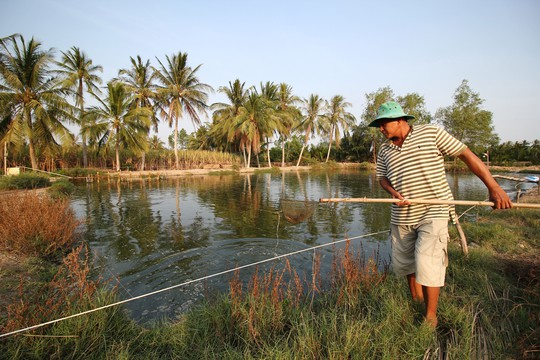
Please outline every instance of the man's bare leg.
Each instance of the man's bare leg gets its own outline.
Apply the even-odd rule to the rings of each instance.
[[[411,274],[407,275],[407,280],[411,294],[412,297],[415,302],[422,303],[424,302],[424,295],[422,287],[420,284],[416,283],[416,279],[415,272]]]
[[[425,319],[428,324],[436,328],[437,322],[437,315],[436,315],[438,304],[438,300],[440,292],[440,287],[431,287],[423,286],[417,283],[415,273],[407,275],[407,280],[413,301],[420,303],[425,303]]]
[[[440,292],[440,287],[432,287],[422,286],[422,289],[426,305],[426,313],[425,318],[427,323],[435,328],[437,325],[437,312],[438,300]]]

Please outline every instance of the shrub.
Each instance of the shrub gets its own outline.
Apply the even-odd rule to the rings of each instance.
[[[73,246],[77,239],[79,222],[76,217],[67,200],[56,200],[28,192],[28,193],[12,195],[13,194],[4,195],[0,204],[0,250],[16,251],[26,255],[55,259]]]
[[[370,170],[375,168],[375,164],[368,162],[363,162],[359,164],[359,168],[362,170]]]
[[[0,189],[7,190],[27,189],[31,189],[42,188],[50,186],[50,181],[48,177],[41,175],[29,173],[23,173],[23,174],[12,176],[5,176],[0,179]]]
[[[90,175],[94,175],[98,173],[96,169],[78,168],[72,168],[68,169],[63,169],[57,172],[59,173],[67,176],[74,177],[86,177]]]
[[[49,190],[49,194],[55,199],[66,198],[73,193],[75,189],[75,185],[70,182],[70,181],[66,179],[62,179],[55,182],[53,182]]]

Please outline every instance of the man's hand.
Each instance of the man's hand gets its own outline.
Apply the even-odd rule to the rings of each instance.
[[[508,195],[503,189],[499,187],[496,187],[492,190],[490,190],[489,195],[489,200],[493,202],[494,204],[493,209],[507,209],[512,208],[512,204],[510,199]]]
[[[382,188],[390,194],[394,199],[398,199],[403,200],[398,203],[395,204],[400,207],[411,205],[410,204],[409,200],[404,199],[402,195],[395,190],[388,179],[384,177],[379,180],[379,182]]]
[[[399,202],[395,204],[399,207],[409,206],[411,203],[398,193],[397,192],[394,196],[393,194],[393,198],[396,198],[402,201]]]

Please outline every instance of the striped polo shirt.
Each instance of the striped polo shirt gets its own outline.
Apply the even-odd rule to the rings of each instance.
[[[378,155],[376,173],[377,180],[386,177],[390,182],[392,187],[406,199],[429,199],[454,200],[446,177],[444,163],[444,156],[456,157],[466,149],[465,145],[440,127],[429,125],[414,125],[400,148],[389,141],[383,144],[380,149]],[[453,206],[440,205],[413,204],[401,208],[392,203],[391,218],[391,223],[397,225],[413,225],[424,219],[455,219],[455,211]]]

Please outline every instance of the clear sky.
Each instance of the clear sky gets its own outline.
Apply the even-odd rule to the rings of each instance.
[[[540,140],[540,0],[462,0],[444,1],[412,0],[362,1],[325,0],[295,1],[179,0],[175,1],[103,0],[82,1],[64,0],[0,0],[0,37],[20,33],[28,40],[33,37],[41,42],[44,48],[54,48],[58,53],[76,45],[97,64],[102,65],[104,83],[117,75],[118,69],[130,67],[129,57],[139,56],[157,66],[156,58],[162,60],[180,51],[188,53],[188,61],[191,66],[202,64],[198,74],[201,81],[216,89],[238,78],[249,86],[268,81],[289,83],[296,95],[304,98],[315,92],[326,99],[339,94],[354,106],[350,110],[359,120],[366,104],[365,95],[388,85],[396,96],[416,92],[424,97],[428,111],[434,116],[437,109],[452,105],[454,92],[464,79],[469,80],[469,86],[484,99],[483,109],[493,112],[494,129],[502,141]],[[163,122],[158,133],[164,139],[173,131]],[[184,119],[181,124],[188,132],[194,131],[190,120]],[[220,93],[210,95],[210,103],[224,100]]]

